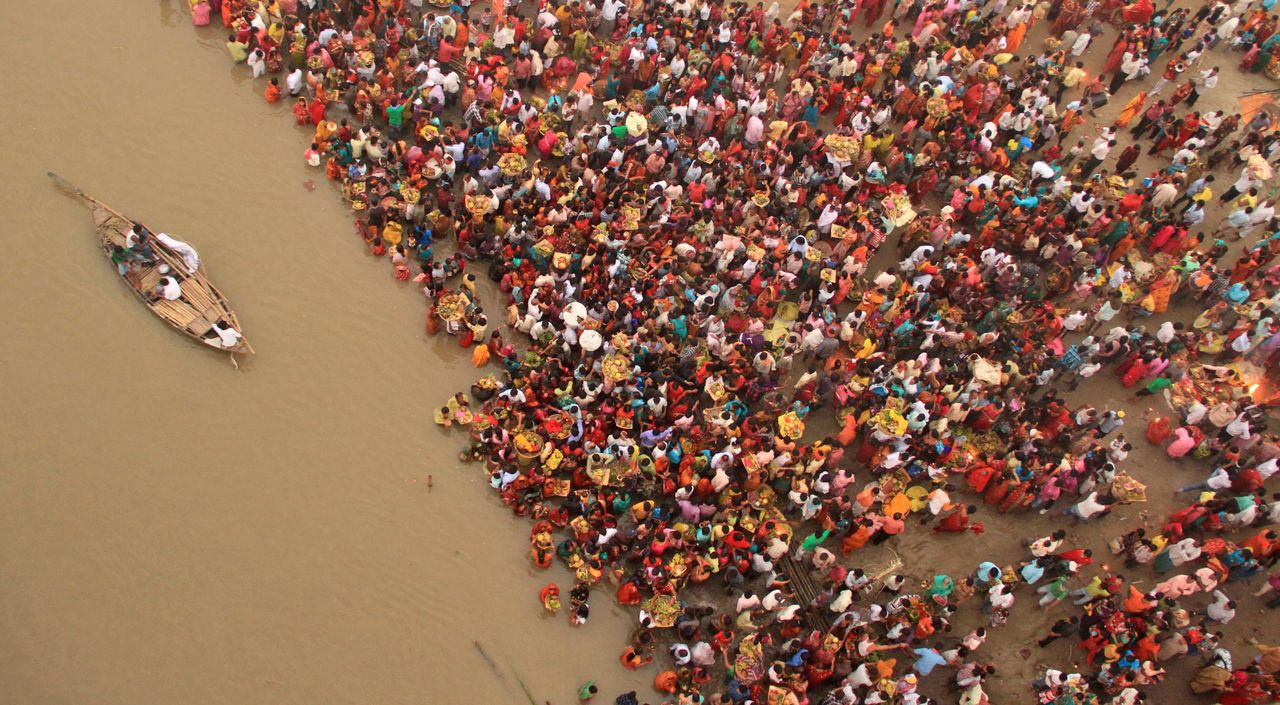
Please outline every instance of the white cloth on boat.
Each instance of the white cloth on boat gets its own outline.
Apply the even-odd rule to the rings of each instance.
[[[160,233],[155,236],[168,248],[179,255],[187,266],[189,273],[194,273],[200,268],[200,260],[197,252],[192,246],[165,233]]]

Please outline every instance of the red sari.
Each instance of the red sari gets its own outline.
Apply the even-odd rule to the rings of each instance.
[[[1149,367],[1147,363],[1142,360],[1138,360],[1131,365],[1121,378],[1122,384],[1125,388],[1130,388],[1136,384],[1147,375]]]
[[[986,490],[983,494],[984,501],[988,504],[996,505],[1002,502],[1014,485],[1014,481],[1007,479],[1001,479],[989,484]]]
[[[1125,8],[1122,12],[1122,17],[1126,23],[1137,25],[1144,25],[1150,21],[1154,13],[1154,8],[1151,0],[1138,0]]]
[[[939,522],[936,531],[954,533],[961,533],[969,529],[970,517],[967,506],[961,505],[953,512],[943,517]]]
[[[979,493],[984,492],[987,486],[996,473],[995,469],[988,465],[983,464],[975,467],[966,473],[966,482],[971,491]]]
[[[1169,418],[1163,416],[1159,416],[1151,420],[1148,424],[1145,434],[1147,441],[1154,445],[1162,445],[1168,438],[1171,432],[1171,423]]]
[[[1121,36],[1116,42],[1108,55],[1106,60],[1102,69],[1102,73],[1107,74],[1118,71],[1122,62],[1124,52],[1129,48],[1129,42],[1125,37]]]
[[[1085,14],[1085,9],[1075,0],[1064,0],[1058,17],[1052,26],[1052,33],[1056,36],[1060,36],[1068,30],[1074,29],[1083,19]]]
[[[1006,513],[1020,505],[1027,496],[1028,484],[1023,481],[1014,486],[1007,494],[998,507],[999,513]]]

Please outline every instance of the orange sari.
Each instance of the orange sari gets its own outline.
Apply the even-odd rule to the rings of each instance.
[[[1134,96],[1125,106],[1116,118],[1114,124],[1118,127],[1123,128],[1127,127],[1134,118],[1141,114],[1144,103],[1147,97],[1147,93],[1143,91]]]
[[[1177,287],[1178,275],[1171,270],[1153,282],[1148,290],[1151,298],[1151,309],[1153,313],[1162,313],[1168,309],[1170,299]]]
[[[1015,26],[1006,33],[1006,46],[1005,51],[1011,54],[1016,53],[1024,40],[1028,27],[1028,22],[1022,22]]]

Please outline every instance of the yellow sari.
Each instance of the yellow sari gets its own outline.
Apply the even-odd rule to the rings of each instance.
[[[1116,118],[1114,124],[1118,127],[1124,128],[1128,126],[1132,120],[1142,112],[1143,106],[1147,97],[1147,93],[1143,91],[1134,96],[1125,106]]]

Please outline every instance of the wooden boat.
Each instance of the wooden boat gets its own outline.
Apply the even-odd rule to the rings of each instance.
[[[130,271],[120,278],[139,300],[164,321],[182,334],[215,349],[235,353],[252,354],[253,349],[244,337],[238,320],[226,297],[210,282],[202,265],[192,271],[180,253],[154,236],[148,239],[156,257],[150,262],[135,261]],[[48,176],[60,187],[84,201],[90,208],[101,247],[109,259],[116,246],[124,247],[127,235],[137,223],[86,194],[54,173],[48,171]],[[171,300],[156,295],[157,287],[165,276],[178,281],[181,294],[179,298]],[[234,345],[227,347],[214,327],[218,324],[242,334]]]

